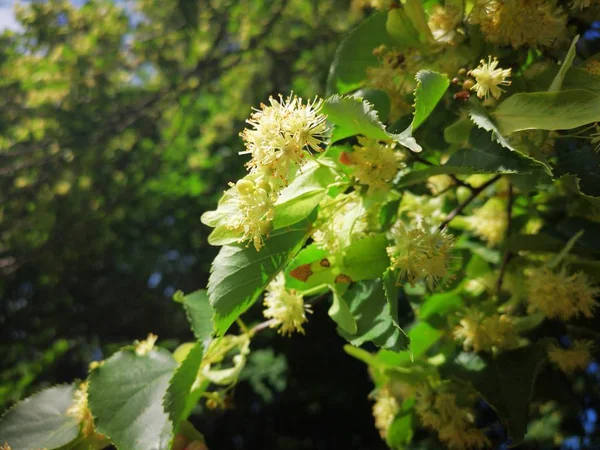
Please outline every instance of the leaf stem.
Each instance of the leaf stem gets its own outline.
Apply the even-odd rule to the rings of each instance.
[[[236,322],[242,332],[242,333],[247,334],[250,332],[251,332],[240,318],[238,317],[236,320]]]
[[[277,322],[276,319],[270,319],[268,320],[260,323],[255,326],[251,329],[249,330],[248,334],[252,337],[256,334],[264,330],[269,328]]]
[[[496,175],[485,183],[480,186],[473,189],[470,196],[462,203],[458,205],[455,209],[450,212],[445,220],[439,225],[438,230],[441,231],[445,229],[451,220],[452,220],[459,214],[483,191],[501,178],[501,175]]]

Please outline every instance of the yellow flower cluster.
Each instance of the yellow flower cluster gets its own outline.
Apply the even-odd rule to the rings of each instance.
[[[358,141],[359,145],[353,147],[354,151],[349,155],[350,159],[350,164],[355,168],[354,175],[358,182],[368,186],[368,194],[380,190],[385,189],[398,171],[402,154],[395,151],[393,144],[387,143],[383,143],[376,139],[359,136]]]
[[[146,340],[140,341],[136,341],[135,346],[135,351],[137,355],[142,356],[146,355],[151,352],[154,347],[155,343],[158,338],[159,337],[149,332],[147,339]]]
[[[285,277],[281,272],[268,286],[264,301],[266,308],[263,312],[264,317],[275,320],[271,328],[279,327],[278,332],[284,335],[290,335],[294,332],[298,332],[304,334],[304,330],[302,326],[307,320],[306,314],[311,312],[309,305],[304,304],[303,297],[294,290],[285,288]]]
[[[433,37],[437,42],[452,43],[455,39],[457,35],[456,29],[462,20],[462,14],[459,8],[450,5],[444,6],[436,5],[433,9],[429,17],[428,24]]]
[[[269,183],[264,180],[259,182],[246,178],[240,180],[234,185],[232,184],[230,203],[233,207],[226,223],[227,228],[240,234],[240,242],[248,241],[253,243],[254,247],[258,251],[264,246],[264,236],[268,235],[271,229],[271,223],[274,217],[274,201]]]
[[[449,274],[449,266],[452,258],[451,251],[453,247],[453,237],[444,232],[436,230],[429,230],[421,226],[409,230],[400,222],[392,228],[392,233],[395,244],[386,248],[391,261],[391,268],[398,271],[398,281],[405,279],[412,285],[421,280],[425,281],[429,289],[433,290],[438,282]]]
[[[481,59],[479,67],[469,72],[476,79],[476,83],[470,89],[474,90],[479,98],[489,98],[490,93],[494,98],[498,99],[504,91],[498,86],[507,86],[512,83],[506,79],[511,76],[511,69],[505,69],[497,68],[498,64],[498,60],[489,56],[488,63]]]
[[[436,392],[426,385],[416,388],[415,410],[419,416],[423,425],[438,432],[439,439],[452,449],[474,449],[487,448],[492,444],[483,432],[474,426],[474,415],[471,408],[459,407],[456,402],[456,395],[445,392]]]
[[[467,309],[454,331],[454,338],[463,342],[464,351],[474,350],[476,352],[484,351],[489,353],[493,349],[502,350],[511,349],[518,346],[518,334],[509,316],[499,314],[487,315],[481,311],[474,309]]]
[[[301,165],[307,154],[307,149],[317,152],[322,151],[321,146],[328,130],[326,116],[320,113],[324,100],[315,98],[304,103],[302,99],[292,94],[285,99],[280,95],[278,100],[270,96],[269,105],[261,104],[261,109],[256,109],[247,122],[253,128],[247,128],[240,134],[245,142],[246,150],[242,154],[249,154],[253,157],[246,166],[253,172],[258,172],[277,177],[287,182],[290,170],[294,163]]]
[[[510,45],[515,49],[524,46],[551,46],[565,37],[567,16],[556,6],[556,2],[551,0],[477,0],[470,17],[472,22],[479,25],[481,30],[487,41],[500,45]]]
[[[388,389],[384,388],[377,392],[376,399],[372,409],[372,414],[375,420],[375,425],[379,432],[382,439],[386,438],[389,428],[393,422],[397,413],[400,409],[400,405],[394,396],[390,393]]]
[[[508,215],[503,201],[497,198],[492,198],[480,208],[476,210],[472,216],[466,218],[467,222],[476,235],[487,241],[488,245],[492,247],[497,245],[504,239],[508,223]]]
[[[569,275],[565,266],[558,271],[554,271],[546,267],[542,267],[534,270],[528,275],[528,299],[530,312],[539,311],[549,318],[556,318],[565,321],[582,315],[588,318],[593,317],[597,304],[594,297],[600,293],[600,289],[592,285],[585,274],[581,272]]]
[[[582,69],[594,75],[600,75],[600,59],[594,58],[589,58],[582,67]]]
[[[548,349],[548,355],[551,362],[558,366],[561,371],[567,374],[570,374],[576,371],[585,369],[588,366],[592,359],[591,353],[594,347],[593,341],[587,340],[575,340],[571,348],[567,349],[563,349],[554,344]]]
[[[66,411],[66,415],[75,418],[80,423],[81,429],[81,433],[85,436],[91,436],[94,432],[94,421],[90,410],[88,406],[88,382],[82,382],[75,392],[73,402]]]

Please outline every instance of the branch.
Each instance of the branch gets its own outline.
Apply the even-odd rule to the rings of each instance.
[[[249,335],[252,337],[256,334],[262,331],[271,327],[271,325],[275,324],[277,322],[276,319],[271,319],[266,321],[265,321],[258,324],[249,330]]]
[[[457,206],[454,210],[450,212],[446,219],[439,225],[438,230],[442,231],[446,228],[450,221],[452,220],[466,208],[476,197],[488,187],[500,179],[502,175],[497,175],[482,185],[478,187],[473,189],[470,196],[462,203]]]
[[[472,185],[459,179],[456,175],[452,174],[448,174],[448,175],[453,181],[456,185],[462,186],[467,188],[472,191],[475,189]],[[419,162],[428,166],[435,167],[439,167],[429,161],[422,158],[416,154],[413,155],[413,156],[415,160]]]
[[[449,174],[450,178],[454,181],[455,184],[465,187],[472,191],[475,189],[472,185],[468,183],[457,178],[456,175],[452,174]]]

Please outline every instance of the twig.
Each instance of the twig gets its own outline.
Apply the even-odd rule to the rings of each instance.
[[[452,220],[466,208],[476,197],[488,187],[500,179],[501,175],[497,175],[485,183],[477,188],[473,188],[470,196],[464,202],[457,206],[454,210],[450,212],[446,219],[439,225],[438,229],[441,231],[445,229],[451,220]]]
[[[455,184],[465,187],[472,191],[475,189],[472,185],[468,183],[457,178],[456,175],[452,174],[449,174],[450,178],[454,181]]]
[[[500,269],[500,273],[497,281],[496,290],[496,295],[499,295],[501,291],[504,277],[507,269],[508,264],[512,258],[512,253],[508,250],[506,250],[503,257]],[[512,211],[514,200],[514,195],[512,183],[509,183],[508,193],[507,214],[507,221],[506,238],[510,237],[512,226]]]
[[[248,333],[251,337],[260,332],[264,330],[269,328],[277,322],[276,319],[272,319],[265,321],[258,324],[249,330],[249,333]]]
[[[448,175],[453,181],[456,185],[462,186],[467,188],[472,191],[475,189],[472,185],[459,179],[456,175],[452,174],[448,174]],[[413,156],[415,160],[421,163],[431,167],[439,167],[441,166],[437,166],[429,161],[415,154]]]

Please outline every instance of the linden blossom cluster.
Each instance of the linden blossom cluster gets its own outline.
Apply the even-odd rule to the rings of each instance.
[[[496,314],[488,315],[474,308],[470,308],[465,311],[458,325],[454,331],[454,337],[458,340],[463,341],[463,347],[465,351],[473,350],[476,352],[489,352],[493,349],[502,350],[512,349],[518,347],[518,333],[512,321],[508,316]]]
[[[348,156],[350,165],[355,167],[354,176],[359,183],[368,186],[368,194],[387,188],[401,166],[405,155],[400,151],[395,149],[394,145],[390,143],[383,143],[376,139],[358,136],[358,141],[359,145],[355,145],[352,153]]]
[[[424,426],[433,430],[437,431],[439,439],[451,449],[479,448],[489,448],[491,443],[482,431],[475,426],[474,413],[472,409],[458,406],[456,394],[444,391],[448,387],[443,385],[433,388],[426,383],[415,388],[415,410]]]
[[[488,42],[501,45],[510,45],[515,49],[525,46],[551,46],[567,36],[567,16],[562,9],[556,6],[556,2],[545,0],[477,0],[470,16],[470,22],[479,25],[482,32]],[[586,1],[576,1],[583,5]]]
[[[224,229],[219,232],[220,244],[232,242],[245,242],[252,243],[258,252],[263,246],[265,237],[269,234],[274,216],[274,204],[282,188],[287,185],[292,174],[303,165],[311,151],[319,152],[328,131],[325,115],[320,113],[324,100],[316,98],[305,102],[293,94],[285,98],[279,95],[278,99],[271,97],[268,105],[261,104],[261,109],[255,109],[247,123],[252,125],[240,134],[245,142],[246,150],[239,154],[250,154],[252,158],[246,165],[251,173],[234,184],[230,182],[230,188],[224,195],[220,202],[217,211],[209,211],[203,215],[202,220],[206,225]]]
[[[320,113],[324,100],[316,98],[303,104],[303,100],[292,94],[285,99],[279,94],[279,101],[271,96],[269,100],[270,105],[261,104],[261,110],[256,109],[247,122],[252,128],[246,129],[240,134],[245,142],[247,150],[239,154],[251,154],[252,158],[246,165],[252,173],[256,172],[269,176],[274,176],[287,183],[292,162],[301,166],[306,157],[308,149],[318,152],[322,151],[320,146],[323,142],[328,129],[326,121],[326,116]]]
[[[267,318],[272,320],[271,328],[279,327],[278,332],[283,335],[290,335],[294,332],[298,332],[304,334],[303,324],[307,322],[306,313],[311,313],[310,305],[305,305],[302,295],[291,289],[285,288],[285,278],[283,273],[279,273],[277,277],[269,284],[264,300],[265,309],[262,314]]]
[[[449,267],[452,260],[453,237],[443,231],[435,230],[433,231],[422,225],[409,229],[401,223],[397,223],[392,230],[392,234],[395,244],[386,248],[391,261],[391,268],[398,272],[398,282],[405,279],[413,286],[417,281],[424,280],[430,290],[434,290],[437,284],[449,274]]]

